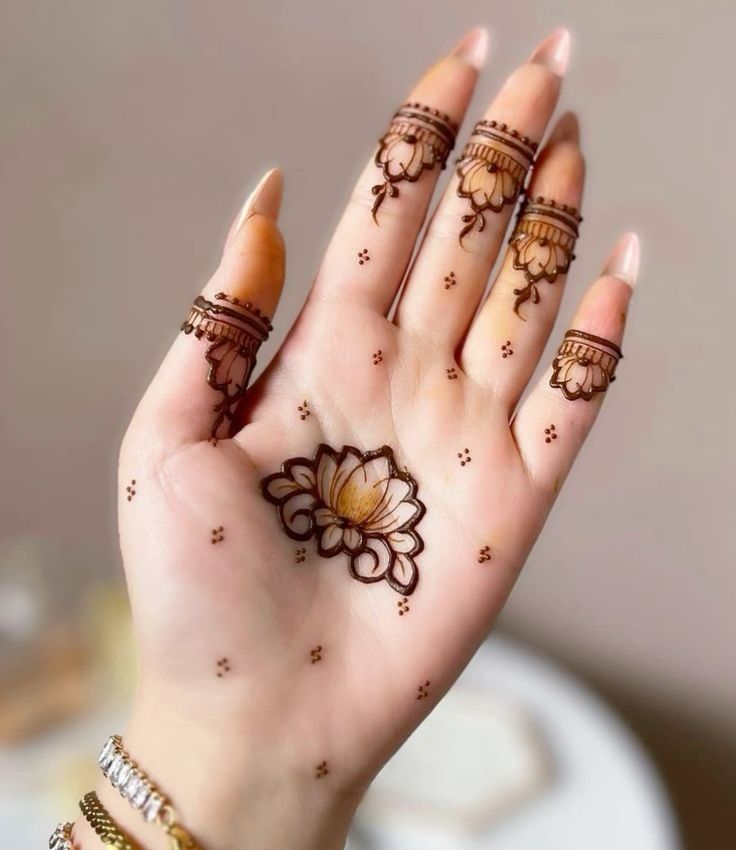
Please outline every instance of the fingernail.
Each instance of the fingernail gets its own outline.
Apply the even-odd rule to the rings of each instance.
[[[556,74],[561,77],[565,75],[569,63],[571,39],[570,32],[564,28],[558,28],[543,40],[534,51],[530,59],[530,63],[543,65]]]
[[[249,196],[242,207],[233,232],[239,231],[246,219],[257,213],[265,215],[276,221],[278,218],[283,190],[283,172],[278,168],[274,168],[266,173]]]
[[[489,39],[488,31],[485,28],[479,27],[472,30],[465,35],[456,46],[450,54],[456,56],[465,61],[478,71],[482,69],[485,64],[488,55]]]
[[[633,289],[636,284],[639,272],[640,262],[640,240],[636,233],[630,232],[620,237],[610,254],[604,266],[603,274],[618,277],[626,283]]]
[[[579,146],[580,142],[580,131],[578,118],[574,112],[565,112],[557,122],[549,138],[549,143],[560,142],[570,142]]]

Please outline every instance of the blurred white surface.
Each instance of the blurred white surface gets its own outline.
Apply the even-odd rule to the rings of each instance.
[[[454,689],[378,777],[357,817],[350,850],[478,850],[491,847],[495,850],[622,850],[676,850],[681,846],[672,812],[652,764],[629,731],[604,703],[566,673],[508,640],[494,637],[482,647]],[[444,820],[426,815],[426,787],[433,774],[438,785],[453,785],[452,799],[466,795],[469,800],[479,797],[477,763],[465,768],[457,760],[449,762],[436,736],[451,727],[446,722],[459,714],[458,698],[464,701],[469,694],[476,703],[484,692],[489,712],[496,714],[499,703],[520,706],[531,735],[542,740],[551,775],[545,783],[535,782],[530,793],[489,828],[472,830],[468,819]],[[495,772],[494,752],[486,748],[493,737],[480,735],[472,722],[463,730],[451,730],[457,746],[457,736],[467,734],[467,748],[475,747],[474,760],[485,754],[489,773]],[[422,776],[414,811],[407,803],[412,788],[405,783],[400,804],[391,806],[386,800],[397,795],[397,777],[416,775],[419,754]]]

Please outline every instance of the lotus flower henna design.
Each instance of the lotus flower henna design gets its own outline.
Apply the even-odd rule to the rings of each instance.
[[[553,373],[550,379],[550,386],[561,390],[568,400],[582,399],[588,401],[597,393],[604,392],[615,379],[615,370],[618,362],[623,356],[619,347],[609,340],[578,330],[568,330],[553,362]]]
[[[368,583],[384,580],[398,593],[409,596],[418,583],[418,571],[415,558],[425,547],[415,528],[425,512],[425,506],[416,498],[417,484],[410,474],[397,469],[391,448],[387,446],[365,453],[352,446],[344,446],[339,452],[322,443],[313,460],[301,457],[293,458],[283,464],[281,472],[267,476],[261,483],[261,492],[265,499],[277,506],[280,522],[287,535],[293,539],[303,541],[316,536],[319,555],[329,558],[345,552],[349,559],[349,572],[357,580]]]

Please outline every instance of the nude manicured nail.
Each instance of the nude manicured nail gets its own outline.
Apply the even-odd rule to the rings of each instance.
[[[278,168],[274,168],[265,174],[245,202],[238,217],[234,231],[235,233],[240,229],[247,218],[256,213],[265,215],[276,221],[278,218],[283,190],[283,172]]]
[[[636,284],[639,272],[640,262],[640,241],[636,233],[631,232],[623,235],[615,245],[604,266],[603,274],[618,277],[633,288]]]
[[[556,74],[561,77],[565,75],[569,63],[571,40],[570,32],[564,28],[558,28],[543,40],[534,51],[530,59],[530,63],[543,65]]]
[[[580,131],[578,117],[572,112],[566,112],[558,120],[549,138],[549,143],[555,143],[570,142],[579,146],[580,140]]]
[[[472,30],[465,35],[456,46],[451,54],[462,59],[479,71],[484,67],[487,58],[489,43],[489,35],[486,29],[480,27]]]

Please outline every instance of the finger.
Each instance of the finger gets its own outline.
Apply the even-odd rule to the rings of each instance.
[[[510,415],[536,367],[556,318],[575,245],[580,218],[577,213],[582,197],[585,167],[579,144],[578,124],[575,116],[569,113],[560,120],[541,154],[500,271],[466,338],[460,358],[462,370],[480,383],[492,387],[494,394]]]
[[[605,393],[615,376],[628,306],[637,277],[639,264],[639,241],[635,234],[626,234],[619,240],[604,267],[603,275],[587,291],[561,346],[550,369],[522,406],[511,428],[522,457],[531,476],[542,491],[552,495],[558,491],[597,416]]]
[[[146,433],[155,432],[161,445],[168,446],[209,439],[215,444],[219,438],[228,436],[231,417],[238,402],[245,393],[260,345],[268,335],[271,316],[277,305],[284,281],[285,252],[283,240],[276,224],[282,195],[283,177],[281,170],[275,169],[265,175],[244,205],[229,234],[220,265],[186,316],[181,333],[175,341],[142,400],[131,427],[134,434],[140,426]]]
[[[396,321],[400,325],[432,336],[454,348],[465,333],[478,304],[504,236],[510,216],[541,137],[557,103],[562,79],[568,64],[570,38],[567,30],[557,30],[540,44],[529,61],[511,75],[473,132],[461,155],[456,172],[431,222],[398,307]]]
[[[311,298],[349,299],[352,304],[363,304],[382,313],[387,313],[401,282],[438,176],[454,144],[458,125],[462,120],[487,52],[487,32],[481,28],[470,32],[451,53],[428,70],[409,95],[407,103],[397,111],[375,154],[366,166],[355,187],[347,208],[335,232],[316,279]]]

